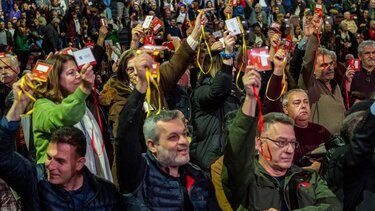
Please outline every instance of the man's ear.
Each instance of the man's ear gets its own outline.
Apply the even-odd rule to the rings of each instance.
[[[283,112],[287,115],[288,115],[288,111],[287,106],[283,106]]]
[[[154,143],[152,139],[147,139],[146,143],[148,150],[150,150],[152,154],[156,155],[157,151],[157,147],[155,143]]]
[[[85,157],[82,157],[78,158],[78,159],[76,163],[76,171],[81,171],[84,166],[86,162],[86,158]]]
[[[256,139],[255,142],[255,149],[259,151],[261,151],[261,147],[262,141],[260,137],[258,136],[254,139]]]

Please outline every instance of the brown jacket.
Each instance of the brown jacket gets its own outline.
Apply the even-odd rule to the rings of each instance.
[[[191,48],[185,40],[180,47],[175,53],[169,61],[162,63],[159,69],[160,73],[160,88],[162,103],[162,108],[168,108],[166,99],[166,95],[177,83],[186,70],[193,60],[195,53]],[[126,103],[129,96],[131,92],[130,84],[124,84],[119,81],[116,77],[112,77],[105,85],[101,94],[100,99],[100,105],[110,106],[109,115],[108,116],[110,122],[113,122],[113,133],[114,137],[117,137],[118,119],[119,114],[123,108]],[[151,84],[151,101],[153,109],[157,109],[158,101],[157,89]]]
[[[328,89],[326,85],[320,80],[315,78],[314,71],[315,51],[318,41],[316,35],[312,35],[309,39],[306,50],[303,60],[303,64],[301,72],[304,86],[308,92],[311,108],[311,112],[310,121],[321,125],[327,128],[332,134],[336,134],[340,132],[346,109],[345,108],[341,91],[339,86],[335,80],[331,80],[331,84],[333,89],[332,92]],[[301,84],[300,87],[304,87]]]

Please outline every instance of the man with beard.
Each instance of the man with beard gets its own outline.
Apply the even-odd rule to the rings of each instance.
[[[146,119],[143,125],[143,131],[145,142],[140,141],[142,123],[144,116],[143,110],[147,88],[146,69],[152,69],[153,60],[150,55],[144,53],[135,57],[135,62],[138,80],[135,88],[130,95],[126,104],[119,117],[119,125],[117,145],[117,167],[120,190],[124,197],[124,210],[137,210],[152,209],[159,210],[163,209],[174,210],[208,210],[208,192],[209,182],[201,170],[189,162],[189,144],[186,125],[184,118],[181,112],[176,110],[162,110],[159,114],[155,114]],[[146,153],[142,153],[145,147],[147,147]]]
[[[348,82],[348,90],[352,92],[356,91],[362,93],[367,97],[373,92],[375,91],[375,75],[374,71],[375,65],[375,41],[371,40],[366,40],[361,43],[358,48],[359,56],[361,63],[361,67],[359,71],[355,71],[350,68],[347,69],[346,74],[346,78]]]
[[[323,20],[318,14],[314,14],[312,22],[313,26],[309,32],[309,39],[307,43],[307,47],[304,55],[301,73],[303,84],[300,84],[300,87],[305,87],[308,94],[312,112],[310,117],[310,121],[321,125],[325,127],[333,134],[339,133],[344,118],[345,108],[343,99],[340,87],[334,79],[334,63],[331,52],[324,48],[319,48],[316,54],[316,47],[318,44],[318,39],[316,34],[320,32]]]

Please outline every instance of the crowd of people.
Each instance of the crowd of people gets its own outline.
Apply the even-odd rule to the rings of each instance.
[[[1,210],[262,210],[275,211],[302,210],[372,210],[375,206],[375,133],[375,13],[375,0],[229,0],[124,0],[10,0],[0,2],[0,198]],[[94,61],[81,64],[83,54],[76,54],[82,49],[89,49]],[[41,70],[36,67],[41,64],[49,68]],[[233,23],[241,30],[236,33]]]

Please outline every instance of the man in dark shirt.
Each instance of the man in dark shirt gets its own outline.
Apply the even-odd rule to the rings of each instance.
[[[361,43],[358,48],[359,57],[361,62],[361,67],[359,71],[352,70],[354,69],[349,67],[346,73],[346,78],[348,82],[348,90],[352,92],[356,91],[362,93],[366,96],[368,96],[375,91],[375,75],[374,71],[375,65],[375,41],[371,40],[366,40]]]

